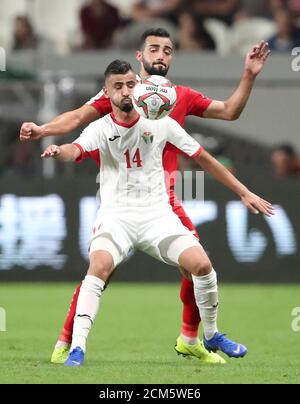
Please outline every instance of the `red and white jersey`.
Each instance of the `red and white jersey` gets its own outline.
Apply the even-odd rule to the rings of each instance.
[[[81,155],[78,161],[90,157],[100,163],[100,184],[101,206],[146,206],[150,208],[155,205],[169,202],[165,179],[165,173],[162,159],[165,148],[168,143],[175,149],[193,158],[201,152],[202,148],[197,141],[190,136],[177,122],[169,117],[158,120],[148,120],[138,116],[136,120],[129,125],[116,121],[112,113],[92,123],[84,130],[82,134],[74,143],[81,150]]]
[[[176,86],[177,100],[176,105],[170,115],[170,117],[177,121],[182,126],[184,126],[186,116],[197,116],[201,117],[213,100],[194,90],[188,87],[182,86]],[[171,144],[167,143],[163,155],[163,164],[165,172],[173,175],[173,179],[168,190],[170,197],[170,202],[173,206],[175,196],[174,193],[174,188],[176,176],[174,175],[178,168],[177,154],[181,152]],[[103,91],[101,91],[87,103],[92,106],[98,111],[100,116],[104,116],[112,111],[111,107],[110,100],[105,97]]]

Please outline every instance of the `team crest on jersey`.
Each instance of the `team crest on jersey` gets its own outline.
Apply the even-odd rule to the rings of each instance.
[[[143,136],[142,137],[146,144],[153,143],[154,136],[153,135],[151,132],[144,132]]]

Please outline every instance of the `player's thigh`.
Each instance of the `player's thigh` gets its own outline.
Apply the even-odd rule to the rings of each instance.
[[[133,244],[132,237],[132,229],[128,225],[127,221],[123,219],[122,215],[115,212],[104,211],[99,214],[95,223],[94,222],[93,234],[90,242],[90,246],[89,250],[90,254],[96,251],[103,250],[108,252],[112,255],[114,267],[116,267],[127,258],[131,253]]]
[[[116,266],[121,260],[121,255],[117,246],[113,241],[106,237],[100,236],[92,241],[90,248],[90,263],[88,271],[88,275],[97,276],[105,282],[107,281],[113,272]]]
[[[178,217],[183,225],[199,240],[200,238],[198,233],[194,225],[189,217],[185,211],[183,206],[182,203],[175,197],[172,206],[173,211]],[[192,280],[192,278],[191,273],[186,270],[182,267],[179,267],[179,269],[182,274],[186,279],[191,280]]]
[[[186,234],[185,235],[181,235],[163,241],[160,246],[160,252],[165,261],[172,264],[180,267],[182,273],[184,274],[188,273],[199,276],[208,274],[211,270],[212,266],[210,261],[206,253],[203,248],[199,242],[195,237],[190,234]]]
[[[171,265],[177,266],[179,265],[178,258],[180,254],[183,250],[181,248],[180,243],[176,244],[177,249],[173,253],[171,258],[169,254],[169,248],[171,244],[181,236],[186,236],[188,240],[188,247],[200,245],[198,240],[181,222],[177,215],[170,209],[163,209],[157,215],[153,214],[150,221],[146,215],[145,222],[149,224],[145,228],[144,232],[140,234],[140,240],[143,240],[143,251]],[[186,244],[184,246],[186,249]]]

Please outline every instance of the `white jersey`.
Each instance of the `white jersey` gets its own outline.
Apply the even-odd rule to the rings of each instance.
[[[152,206],[168,202],[169,199],[165,183],[165,174],[162,161],[164,148],[168,142],[192,158],[197,156],[201,152],[202,148],[199,143],[190,136],[176,121],[169,117],[158,120],[148,120],[138,116],[136,120],[129,125],[124,124],[116,121],[113,114],[109,114],[89,125],[74,143],[81,151],[81,155],[78,161],[88,157],[100,160],[100,185],[101,207],[142,206]]]

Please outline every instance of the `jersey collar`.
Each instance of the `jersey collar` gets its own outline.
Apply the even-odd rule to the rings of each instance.
[[[140,117],[140,115],[138,115],[136,119],[130,123],[129,124],[118,121],[116,119],[113,113],[110,114],[112,121],[113,119],[113,122],[120,126],[127,128],[131,128],[132,127],[139,121]]]

